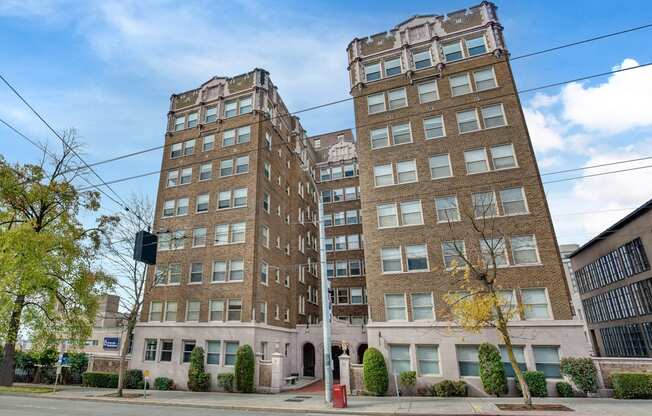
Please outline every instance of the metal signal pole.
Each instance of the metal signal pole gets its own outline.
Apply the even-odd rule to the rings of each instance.
[[[319,225],[320,247],[319,253],[320,259],[320,272],[321,294],[323,337],[323,341],[324,349],[323,353],[324,367],[324,376],[325,402],[330,405],[332,402],[332,392],[333,378],[331,352],[331,313],[329,291],[329,282],[327,277],[326,264],[325,233],[324,220],[323,222],[324,214],[323,203],[319,194],[318,198],[319,216]],[[316,193],[318,191],[313,178],[313,183]]]

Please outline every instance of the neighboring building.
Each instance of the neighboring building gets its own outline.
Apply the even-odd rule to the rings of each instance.
[[[360,213],[360,196],[356,146],[351,129],[308,138],[315,150],[318,159],[314,169],[318,189],[324,203],[324,220],[326,238],[327,276],[331,282],[331,301],[333,309],[333,316],[341,320],[357,325],[364,325],[367,321],[367,309],[362,229]]]
[[[583,305],[591,340],[596,355],[608,357],[652,357],[652,275],[648,254],[652,252],[652,199],[579,248],[571,255],[571,259]]]
[[[416,15],[386,32],[351,41],[347,49],[351,87],[355,110],[369,314],[368,343],[384,352],[392,373],[416,369],[420,383],[462,377],[480,392],[477,347],[482,341],[501,344],[495,330],[489,328],[477,334],[452,331],[443,295],[460,288],[452,284],[446,270],[456,260],[456,247],[479,259],[482,252],[478,235],[463,214],[482,208],[496,213],[491,220],[505,235],[500,273],[506,296],[524,308],[521,320],[511,323],[518,358],[526,368],[543,370],[551,380],[559,379],[559,357],[588,355],[581,322],[573,319],[571,301],[543,188],[513,78],[495,5],[486,1],[477,6],[445,15]]]
[[[120,302],[120,297],[116,295],[103,295],[100,300],[97,313],[91,335],[85,342],[84,346],[81,348],[74,346],[64,345],[65,350],[73,349],[79,351],[99,357],[118,357],[125,338],[123,323],[123,314],[119,312]]]
[[[190,353],[195,346],[202,346],[206,352],[208,371],[215,387],[217,373],[232,372],[238,345],[249,344],[263,359],[271,359],[271,353],[280,349],[288,358],[297,354],[296,329],[297,324],[313,324],[320,321],[318,263],[317,193],[310,177],[314,156],[298,118],[290,116],[266,70],[255,70],[232,78],[214,77],[196,89],[172,96],[155,213],[154,231],[159,235],[157,266],[149,271],[148,282],[155,285],[147,294],[134,341],[133,367],[152,370],[152,374],[170,377],[184,386]],[[288,372],[300,372],[295,365]]]
[[[582,321],[585,340],[590,349],[592,347],[589,338],[589,334],[584,315],[581,298],[576,279],[572,266],[570,256],[574,252],[580,247],[578,244],[560,244],[559,248],[566,279],[570,291],[573,310],[574,318]]]

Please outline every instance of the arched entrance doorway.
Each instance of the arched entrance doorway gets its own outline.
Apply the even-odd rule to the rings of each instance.
[[[368,346],[367,344],[360,344],[357,349],[358,364],[362,364],[363,362],[364,352],[367,350]]]
[[[305,343],[303,346],[303,377],[315,377],[315,350],[314,346],[310,343]]]
[[[333,345],[331,348],[331,354],[333,365],[333,379],[335,380],[339,380],[340,376],[339,359],[339,357],[343,352],[342,348],[338,345]]]

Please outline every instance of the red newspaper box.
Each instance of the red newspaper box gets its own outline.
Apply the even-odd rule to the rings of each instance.
[[[348,406],[347,399],[346,386],[341,384],[333,384],[333,407],[338,408],[347,408]]]

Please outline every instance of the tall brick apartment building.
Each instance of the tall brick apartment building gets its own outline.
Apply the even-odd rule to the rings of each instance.
[[[550,379],[559,378],[559,356],[588,355],[580,321],[573,320],[569,296],[551,219],[508,59],[508,53],[493,3],[483,2],[477,6],[442,16],[430,15],[414,16],[386,32],[354,40],[347,47],[351,88],[355,110],[369,313],[368,342],[384,352],[392,373],[414,369],[422,382],[463,377],[473,386],[479,386],[477,344],[487,341],[501,344],[493,328],[473,334],[452,330],[443,295],[460,288],[452,284],[447,270],[457,258],[458,249],[466,252],[468,257],[481,259],[485,250],[466,213],[487,212],[504,241],[499,245],[499,278],[507,297],[524,308],[519,320],[511,324],[517,356],[524,368],[543,370]]]

